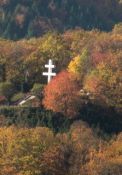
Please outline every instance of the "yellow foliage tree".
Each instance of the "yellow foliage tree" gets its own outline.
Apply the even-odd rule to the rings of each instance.
[[[88,50],[85,48],[84,48],[81,55],[77,55],[69,64],[68,69],[68,71],[73,73],[77,75],[78,77],[83,78],[84,74],[88,71],[89,63],[89,57]]]

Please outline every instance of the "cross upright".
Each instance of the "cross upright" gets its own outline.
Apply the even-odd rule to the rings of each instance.
[[[54,66],[51,59],[50,58],[48,65],[45,65],[46,68],[48,68],[48,72],[43,72],[44,77],[45,76],[48,76],[48,84],[50,82],[53,76],[56,76],[56,73],[54,73],[53,74],[52,69],[55,68],[55,64]]]

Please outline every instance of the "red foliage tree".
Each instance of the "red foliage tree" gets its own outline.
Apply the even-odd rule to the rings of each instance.
[[[67,116],[71,118],[77,115],[81,103],[80,102],[81,100],[79,94],[79,84],[74,74],[72,74],[66,71],[64,71],[60,73],[45,87],[44,92],[44,98],[43,103],[46,108],[54,111],[55,112],[60,112]]]

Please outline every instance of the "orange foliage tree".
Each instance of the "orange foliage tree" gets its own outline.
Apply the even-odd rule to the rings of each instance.
[[[46,108],[54,111],[55,112],[60,112],[69,117],[73,117],[77,114],[81,103],[80,103],[79,88],[79,84],[74,74],[68,73],[67,71],[63,71],[57,75],[45,88],[44,91],[44,98],[43,103]]]

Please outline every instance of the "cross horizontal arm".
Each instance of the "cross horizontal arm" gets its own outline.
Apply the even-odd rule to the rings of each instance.
[[[56,76],[56,73],[52,73],[49,75],[53,76]]]
[[[43,75],[48,76],[56,76],[56,73],[52,73],[44,72]]]
[[[55,68],[55,66],[53,65],[45,65],[46,68]]]

